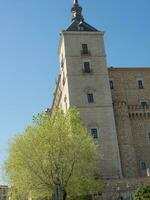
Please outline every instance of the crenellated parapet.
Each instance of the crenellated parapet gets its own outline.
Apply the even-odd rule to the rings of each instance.
[[[150,118],[150,106],[146,106],[142,107],[144,106],[134,105],[128,105],[128,109],[129,117],[130,119],[143,118]]]
[[[121,111],[122,115],[128,114],[128,115],[130,119],[135,118],[133,119],[138,118],[150,118],[150,105],[146,106],[136,105],[127,105],[127,102],[123,101],[116,101],[118,102],[113,102],[114,110],[117,111],[116,115],[119,111],[119,114]]]

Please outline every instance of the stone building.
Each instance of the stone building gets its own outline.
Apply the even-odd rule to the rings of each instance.
[[[130,193],[138,186],[144,183],[148,183],[150,178],[145,178],[148,174],[150,165],[150,95],[150,68],[123,68],[107,67],[104,40],[103,41],[104,32],[98,30],[87,23],[85,21],[82,15],[82,9],[77,0],[74,0],[72,10],[72,21],[68,28],[61,33],[60,42],[58,51],[60,60],[60,74],[57,83],[51,110],[58,106],[62,108],[65,113],[70,106],[76,106],[80,111],[82,120],[91,133],[93,137],[99,143],[99,158],[98,167],[100,173],[106,182],[106,192],[109,187],[109,194],[103,196],[104,199],[114,199],[118,198],[123,199],[130,199]]]
[[[8,200],[8,186],[0,185],[0,200]]]

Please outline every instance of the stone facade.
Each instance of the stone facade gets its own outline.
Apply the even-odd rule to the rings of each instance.
[[[149,105],[150,101],[150,68],[139,68],[108,68],[110,80],[112,81],[113,87],[111,90],[112,92],[112,99],[114,106],[114,112],[116,123],[117,133],[121,159],[122,165],[123,176],[127,177],[146,176],[146,169],[147,168],[150,168],[150,107]],[[145,169],[141,165],[141,161],[147,165]],[[139,81],[141,81],[142,85],[139,84]]]
[[[8,186],[1,185],[0,188],[0,200],[8,200]]]
[[[150,76],[150,68],[121,68],[107,67],[105,50],[103,38],[104,32],[98,31],[83,21],[83,17],[80,15],[82,10],[77,1],[75,1],[73,9],[73,21],[67,30],[61,33],[60,42],[58,51],[60,59],[60,74],[57,82],[51,111],[53,111],[55,107],[61,107],[65,113],[70,106],[76,106],[81,113],[81,117],[85,125],[89,130],[99,146],[98,151],[99,158],[97,164],[99,172],[105,181],[106,185],[105,191],[103,195],[104,200],[114,199],[120,197],[121,194],[124,199],[131,199],[131,194],[136,188],[144,183],[149,183],[149,177],[145,177],[149,175],[150,161]],[[83,23],[79,22],[79,19],[82,19]]]
[[[138,188],[144,185],[149,185],[150,183],[150,178],[128,178],[130,179],[125,179],[109,180],[105,181],[105,185],[104,190],[101,196],[94,196],[93,200],[127,200],[133,200],[134,194],[134,193],[137,189]]]
[[[61,36],[61,41],[59,50],[61,66],[61,73],[59,77],[56,94],[54,101],[53,106],[59,106],[65,111],[71,106],[76,106],[80,111],[82,120],[89,130],[92,128],[97,128],[99,136],[97,140],[99,144],[99,150],[102,154],[99,154],[99,170],[101,175],[105,178],[117,178],[122,177],[119,151],[113,109],[111,93],[109,83],[108,71],[106,66],[105,53],[103,39],[103,32],[72,32],[63,32]],[[81,51],[81,47],[83,43],[88,44],[89,48],[89,55],[82,55]],[[91,66],[91,73],[85,73],[83,68],[84,62],[89,62]],[[89,103],[87,97],[87,93],[93,93],[94,97],[94,103]],[[101,45],[94,45],[99,44]]]

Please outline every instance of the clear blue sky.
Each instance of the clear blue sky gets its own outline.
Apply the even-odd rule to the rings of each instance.
[[[31,123],[33,115],[44,110],[51,105],[55,85],[55,81],[59,70],[59,64],[57,54],[57,50],[59,38],[59,32],[64,29],[70,24],[71,16],[70,10],[73,0],[43,0],[0,0],[0,168],[7,155],[7,151],[9,140],[16,134],[22,131],[24,127]],[[105,41],[108,65],[115,66],[150,66],[150,0],[79,0],[83,7],[83,11],[86,21],[98,29],[106,32]]]

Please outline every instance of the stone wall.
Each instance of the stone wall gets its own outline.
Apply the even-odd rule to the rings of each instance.
[[[61,64],[63,59],[64,66],[62,70],[61,66],[61,77],[63,76],[63,71],[65,75],[66,83],[63,87],[62,84],[61,78],[59,80],[59,88],[62,88],[61,91],[60,99],[57,104],[65,111],[71,106],[76,106],[81,113],[81,117],[86,127],[91,131],[91,128],[96,128],[98,131],[98,136],[97,141],[99,145],[98,154],[99,158],[97,163],[99,172],[104,178],[117,178],[121,177],[120,157],[119,152],[116,131],[112,102],[111,93],[109,85],[109,81],[108,72],[106,64],[106,59],[103,38],[103,32],[62,32],[61,37],[60,47],[59,48],[60,60]],[[84,68],[84,64],[87,60],[90,64],[91,69],[90,73],[85,73]],[[87,44],[89,53],[85,55],[82,54],[82,44]],[[88,93],[92,93],[94,100],[92,103],[89,103],[87,97]],[[68,98],[67,109],[64,109],[64,97]],[[57,94],[60,93],[58,89],[57,90],[55,99],[57,99]]]
[[[95,195],[94,199],[104,200],[132,200],[133,198],[134,193],[137,189],[138,188],[144,185],[149,185],[150,183],[150,177],[146,177],[148,178],[139,178],[125,179],[111,180],[105,181],[104,190],[102,194],[102,196],[97,196]],[[121,198],[122,196],[122,199]]]
[[[6,186],[2,185],[1,187],[0,185],[0,200],[8,200],[8,186]]]
[[[146,169],[141,169],[140,165],[140,161],[145,161],[147,166],[145,167],[150,168],[150,138],[147,136],[150,131],[150,106],[148,105],[144,107],[141,105],[141,101],[145,101],[146,100],[149,105],[150,101],[150,68],[109,68],[109,77],[111,81],[113,81],[112,97],[114,108],[114,114],[115,116],[119,148],[121,157],[121,161],[123,172],[124,177],[146,176]],[[138,87],[138,80],[142,80],[144,86],[141,88]]]

